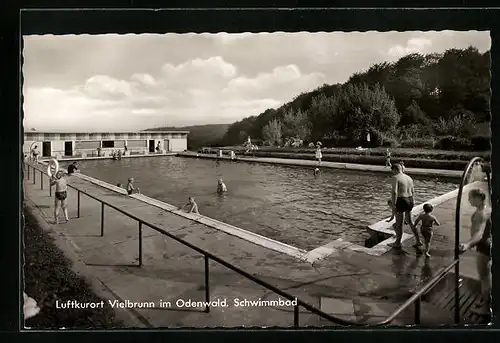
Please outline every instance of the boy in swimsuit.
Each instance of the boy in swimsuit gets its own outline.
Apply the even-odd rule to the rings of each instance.
[[[423,208],[424,212],[420,214],[417,218],[415,222],[415,227],[420,222],[422,222],[420,229],[420,232],[423,238],[424,242],[424,248],[426,257],[430,257],[430,244],[432,239],[433,233],[433,226],[435,223],[438,227],[440,224],[436,217],[430,213],[433,211],[433,206],[430,204],[424,204]]]
[[[390,159],[391,161],[391,154],[389,150],[390,149],[386,149],[386,162],[385,166],[390,168],[391,167],[392,167],[391,163]]]
[[[126,187],[128,195],[135,194],[140,193],[140,192],[139,188],[135,188],[134,184],[133,186],[134,178],[129,178],[128,180],[127,189]]]
[[[55,207],[54,210],[55,223],[57,224],[59,223],[58,218],[61,206],[62,207],[64,215],[66,222],[70,221],[69,220],[68,216],[66,200],[67,196],[67,182],[64,176],[64,172],[60,170],[56,174],[56,175],[51,177],[50,184],[51,186],[55,185],[56,186],[54,202]]]
[[[198,209],[197,203],[195,201],[194,197],[189,197],[189,198],[188,202],[184,205],[178,208],[180,209],[177,210],[181,210],[188,206],[191,206],[190,211],[189,209],[188,213],[194,213],[199,214]]]
[[[39,152],[37,146],[35,146],[32,150],[33,162],[35,162],[35,164],[38,164],[38,158]]]
[[[491,257],[492,239],[491,230],[492,226],[491,219],[491,208],[487,209],[485,204],[486,194],[479,189],[474,189],[469,192],[469,202],[476,210],[471,217],[471,239],[459,246],[460,252],[464,252],[476,246],[477,256],[477,269],[481,283],[481,291],[482,295],[481,299],[471,310],[477,314],[484,315],[491,315],[490,297],[490,293],[492,285],[491,268],[492,259]]]
[[[227,192],[227,188],[222,179],[221,177],[218,181],[217,191],[218,193],[222,193]]]

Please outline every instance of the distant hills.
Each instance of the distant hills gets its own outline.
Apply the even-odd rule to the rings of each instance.
[[[222,139],[226,133],[228,129],[231,124],[208,124],[206,125],[199,125],[180,127],[163,127],[148,129],[145,130],[150,131],[163,131],[167,130],[172,131],[189,131],[188,140],[188,149],[197,149],[204,146],[215,146],[219,145]]]

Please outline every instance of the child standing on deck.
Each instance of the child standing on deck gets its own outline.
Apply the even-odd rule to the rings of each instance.
[[[316,151],[315,156],[318,161],[318,167],[321,163],[322,155],[321,149],[321,146],[318,144],[316,147]]]
[[[424,204],[423,208],[424,212],[420,214],[417,218],[415,222],[415,227],[421,221],[422,223],[420,228],[421,234],[424,240],[424,245],[425,253],[426,257],[430,257],[430,244],[432,239],[433,233],[433,226],[435,223],[438,227],[440,224],[436,217],[430,213],[433,211],[433,206],[430,204]]]
[[[391,154],[389,149],[386,149],[386,162],[385,166],[390,168],[391,166],[392,168],[391,159]]]

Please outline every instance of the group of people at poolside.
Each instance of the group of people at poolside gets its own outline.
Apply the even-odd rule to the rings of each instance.
[[[411,212],[414,206],[414,180],[404,172],[404,167],[399,163],[395,163],[390,166],[393,173],[391,197],[388,203],[392,210],[392,215],[388,222],[396,219],[393,227],[396,234],[396,240],[388,246],[395,248],[401,248],[404,222],[409,225],[415,237],[414,248],[420,248],[423,244],[425,256],[430,258],[430,248],[434,229],[434,225],[439,226],[440,222],[433,213],[433,205],[426,203],[423,207],[423,213],[419,214],[415,221],[412,220]],[[475,210],[471,217],[471,238],[459,246],[460,253],[476,248],[477,256],[477,268],[481,283],[482,300],[472,308],[477,314],[490,315],[491,265],[491,209],[486,206],[486,195],[481,189],[473,189],[469,191],[468,200]],[[420,222],[420,235],[416,228]]]

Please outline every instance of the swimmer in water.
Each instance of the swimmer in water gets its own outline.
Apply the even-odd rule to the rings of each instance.
[[[319,168],[315,168],[314,171],[314,177],[317,177],[319,175],[320,171],[320,169]]]
[[[191,206],[189,211],[187,212],[190,213],[194,213],[199,214],[197,202],[196,204],[194,197],[189,197],[189,199],[187,203],[177,209],[180,210],[181,210],[188,206]]]
[[[222,193],[227,192],[227,188],[225,184],[224,183],[222,178],[221,177],[218,181],[217,191],[219,194]]]
[[[128,181],[127,188],[127,192],[129,195],[134,194],[140,193],[140,192],[139,188],[135,188],[134,183],[133,185],[134,179],[135,178],[129,178]]]
[[[55,175],[51,177],[50,182],[51,186],[55,185],[56,186],[54,202],[54,213],[55,223],[58,224],[59,222],[58,218],[60,210],[62,207],[66,222],[70,221],[69,220],[66,201],[67,195],[67,182],[63,171],[59,170]]]

